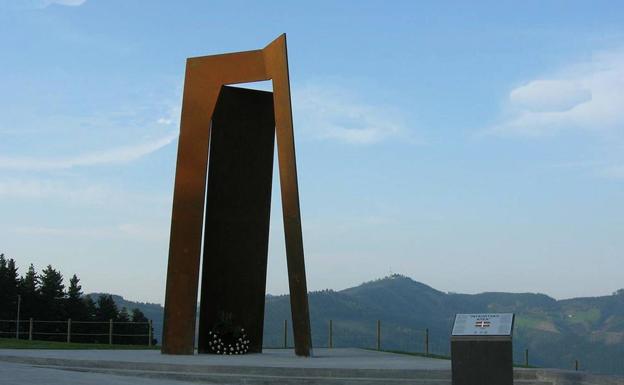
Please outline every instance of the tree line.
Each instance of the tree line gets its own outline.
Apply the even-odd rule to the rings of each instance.
[[[69,285],[65,286],[63,274],[49,265],[39,273],[31,263],[26,273],[20,276],[14,258],[7,259],[4,254],[0,254],[0,331],[3,338],[15,336],[18,314],[18,302],[19,300],[20,338],[28,338],[30,325],[28,319],[33,318],[33,339],[42,340],[66,340],[67,330],[67,320],[71,319],[72,342],[109,343],[110,320],[113,320],[113,344],[137,344],[146,345],[148,341],[148,320],[138,308],[129,310],[124,307],[119,309],[111,295],[99,295],[95,300],[88,295],[84,295],[79,277],[75,273],[69,280]],[[152,343],[157,343],[153,338]]]

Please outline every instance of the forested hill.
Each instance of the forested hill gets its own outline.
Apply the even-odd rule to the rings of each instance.
[[[137,308],[144,314],[147,319],[152,320],[154,331],[154,337],[155,335],[159,344],[161,340],[164,308],[160,304],[141,302],[136,302],[127,300],[122,296],[111,294],[112,298],[119,309],[133,309]],[[98,298],[103,295],[109,295],[106,293],[90,293],[86,295],[97,301]]]
[[[340,291],[326,290],[309,294],[314,346],[328,346],[328,320],[333,320],[334,347],[349,346],[375,347],[376,320],[382,320],[382,348],[416,351],[422,351],[424,347],[424,328],[430,329],[430,348],[433,353],[448,353],[449,335],[454,315],[463,312],[513,312],[517,314],[514,340],[515,360],[521,363],[525,347],[529,349],[531,364],[551,367],[572,368],[575,359],[579,360],[582,368],[596,372],[624,374],[624,291],[601,297],[568,299],[558,301],[543,294],[525,293],[484,293],[473,295],[442,292],[404,276],[395,275]],[[283,346],[283,321],[290,318],[289,296],[267,296],[265,322],[265,346]],[[161,319],[154,312],[163,310],[158,305],[127,302],[119,302],[121,306],[140,308],[150,319]],[[155,324],[155,332],[160,336],[161,324]],[[292,344],[292,331],[288,330],[289,344]]]
[[[474,295],[445,293],[401,275],[394,275],[341,291],[325,291],[309,293],[314,342],[316,346],[327,346],[327,321],[332,318],[334,326],[334,344],[340,346],[352,345],[373,347],[375,343],[376,320],[382,320],[382,348],[423,351],[423,329],[428,328],[430,332],[430,347],[433,353],[449,353],[449,336],[455,313],[501,312],[512,312],[516,314],[516,323],[514,339],[514,354],[517,362],[522,362],[524,349],[529,348],[530,363],[541,366],[571,368],[576,358],[583,368],[597,372],[624,374],[624,291],[603,297],[579,298],[558,301],[544,294],[526,293],[483,293]],[[289,296],[267,297],[267,312],[265,326],[271,338],[278,330],[279,321],[289,316]]]

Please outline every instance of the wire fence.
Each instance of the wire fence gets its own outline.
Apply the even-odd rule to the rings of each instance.
[[[415,329],[398,326],[391,323],[386,324],[379,320],[363,327],[360,322],[354,323],[346,321],[336,322],[330,319],[326,325],[312,324],[313,346],[329,348],[360,348],[421,354],[429,356],[450,356],[450,346],[448,336],[443,333],[433,334],[429,328]],[[47,320],[36,320],[31,318],[27,320],[0,320],[0,337],[34,341],[50,341],[119,345],[135,345],[154,346],[153,321],[143,322],[117,321],[75,321],[71,319],[55,321]],[[294,348],[292,325],[285,319],[280,326],[272,322],[265,326],[263,348]],[[529,349],[518,347],[514,352],[514,363],[523,366],[529,366]],[[579,361],[575,360],[574,369],[579,370]]]
[[[439,355],[446,356],[450,354],[450,348],[447,337],[445,341],[442,333],[434,334],[429,328],[421,329],[409,328],[380,320],[366,324],[356,322],[328,320],[325,324],[315,323],[311,324],[313,340],[311,344],[315,347],[330,348],[361,348],[377,350],[396,351],[429,355]],[[288,319],[281,322],[270,321],[265,324],[263,346],[267,348],[294,348],[293,332],[292,327]]]
[[[36,320],[31,318],[27,320],[0,320],[0,336],[6,338],[16,338],[14,339],[66,342],[106,344],[143,345],[151,346],[154,342],[152,321],[142,322],[116,321],[111,319],[107,321],[75,321],[71,319],[55,321],[47,320]]]
[[[431,329],[427,328],[423,329],[411,328],[381,320],[365,323],[358,320],[354,321],[343,320],[339,321],[331,320],[325,320],[325,322],[312,323],[312,345],[316,348],[360,348],[384,351],[392,351],[404,353],[412,353],[435,357],[450,357],[450,330],[446,333],[443,328]],[[294,342],[292,326],[289,320],[278,321],[272,320],[265,322],[263,348],[294,348]],[[529,367],[533,364],[530,359],[529,350],[527,346],[514,346],[513,361],[515,365]],[[576,359],[570,367],[579,370],[580,364]]]

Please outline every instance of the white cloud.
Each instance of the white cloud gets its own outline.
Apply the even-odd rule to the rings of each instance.
[[[624,179],[624,164],[613,164],[602,168],[602,169],[598,170],[598,174],[606,178],[613,179]]]
[[[53,5],[67,6],[74,7],[80,6],[84,4],[87,0],[0,0],[0,9],[19,10],[39,9],[43,9]]]
[[[15,234],[34,236],[42,236],[65,237],[89,237],[108,238],[115,235],[112,228],[105,228],[101,227],[97,228],[92,227],[86,228],[87,227],[73,228],[38,226],[19,226],[14,229]]]
[[[168,126],[177,125],[176,121],[179,122],[181,113],[181,104],[172,104],[168,109],[165,115],[160,117],[157,121],[157,124]]]
[[[162,117],[157,120],[158,125],[159,124],[166,125],[170,125],[174,122],[172,121],[174,120]]]
[[[161,149],[175,140],[178,135],[177,133],[171,133],[163,137],[152,141],[135,145],[125,146],[83,154],[71,157],[47,158],[12,157],[0,156],[0,169],[31,170],[42,170],[65,169],[82,166],[88,166],[104,164],[117,164],[130,162]]]
[[[21,226],[14,228],[14,232],[19,235],[38,236],[64,237],[75,238],[73,237],[100,239],[126,239],[150,241],[160,241],[168,239],[168,224],[164,223],[159,226],[135,223],[126,223],[124,224],[94,227],[60,227],[38,226]]]
[[[119,233],[126,237],[133,239],[139,239],[151,241],[156,241],[168,239],[169,235],[169,223],[162,223],[160,227],[154,224],[125,223],[117,226]]]
[[[591,91],[578,82],[571,80],[535,80],[525,85],[512,90],[509,96],[511,103],[519,107],[529,111],[541,112],[554,111],[567,111],[582,103],[588,102],[592,99],[592,95]]]
[[[114,193],[109,189],[102,186],[93,185],[73,186],[66,183],[52,180],[22,179],[10,179],[0,181],[0,197],[5,198],[46,199],[56,199],[76,203],[93,203],[110,201],[111,196]]]
[[[66,6],[79,6],[85,3],[87,1],[85,0],[43,0],[42,2],[42,6],[45,7],[54,4]]]
[[[21,200],[63,203],[63,204],[100,207],[104,206],[110,209],[116,207],[122,210],[128,207],[136,207],[142,204],[148,204],[152,207],[168,207],[171,203],[171,196],[167,193],[147,193],[133,192],[103,184],[93,183],[83,181],[69,181],[50,179],[40,179],[30,178],[26,179],[14,178],[0,179],[0,197],[3,201],[14,200]]]
[[[508,96],[506,118],[500,123],[491,128],[489,132],[502,135],[535,136],[553,135],[570,130],[578,130],[599,135],[605,135],[621,131],[624,127],[624,109],[621,104],[624,99],[624,51],[597,54],[590,61],[573,64],[556,72],[554,75],[532,80],[523,85],[512,90]]]
[[[337,140],[354,144],[371,144],[398,137],[407,137],[408,133],[401,113],[397,109],[387,106],[363,103],[352,94],[335,86],[319,85],[309,85],[301,88],[295,88],[293,92],[293,112],[295,123],[295,129],[304,136],[319,139]]]

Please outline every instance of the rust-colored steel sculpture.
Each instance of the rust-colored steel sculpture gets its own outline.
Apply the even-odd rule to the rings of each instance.
[[[211,120],[222,85],[260,81],[272,80],[280,181],[295,349],[295,353],[300,356],[310,356],[312,350],[301,224],[287,56],[286,36],[282,35],[263,49],[259,50],[192,58],[187,60],[174,193],[167,278],[162,352],[168,354],[193,354],[202,233]]]

